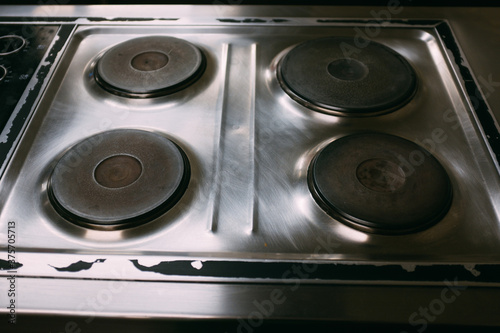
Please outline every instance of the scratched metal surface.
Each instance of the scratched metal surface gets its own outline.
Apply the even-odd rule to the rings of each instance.
[[[414,98],[399,110],[382,116],[363,118],[343,118],[314,112],[298,104],[282,91],[276,79],[276,64],[288,49],[299,42],[323,36],[356,36],[356,26],[337,24],[310,26],[170,26],[81,26],[73,37],[2,182],[0,196],[4,204],[1,211],[2,223],[15,220],[20,236],[17,246],[27,260],[33,260],[39,251],[56,253],[73,263],[90,255],[109,256],[126,254],[131,259],[138,258],[144,262],[158,262],[160,257],[273,260],[373,261],[391,263],[424,262],[467,263],[474,262],[495,263],[499,260],[500,238],[497,190],[500,184],[498,174],[450,61],[433,28],[385,26],[373,40],[393,48],[407,59],[418,75],[418,90]],[[369,234],[352,229],[329,216],[318,206],[310,194],[306,181],[309,164],[319,150],[336,138],[361,131],[374,131],[397,135],[422,145],[433,152],[450,176],[454,194],[450,211],[439,223],[421,232],[395,236]],[[186,193],[171,210],[147,224],[122,231],[99,231],[78,227],[60,217],[48,201],[47,182],[54,163],[75,143],[94,134],[117,128],[135,128],[162,133],[176,142],[186,153],[192,166],[192,177]],[[132,38],[147,35],[169,35],[187,40],[201,48],[207,57],[207,70],[199,81],[186,89],[171,95],[154,99],[134,100],[116,96],[102,90],[93,79],[92,67],[97,56],[113,45]],[[48,266],[41,270],[28,265],[23,272],[28,275],[69,274],[56,272]],[[156,280],[157,275],[131,269],[130,276]],[[106,276],[90,270],[81,272],[80,276]],[[331,245],[326,250],[320,246],[325,242]]]

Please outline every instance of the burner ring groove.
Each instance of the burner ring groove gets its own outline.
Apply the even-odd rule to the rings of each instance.
[[[423,148],[412,142],[393,135],[377,133],[361,133],[346,136],[332,142],[317,154],[311,162],[308,172],[308,186],[315,200],[329,215],[354,228],[367,232],[387,234],[402,234],[421,230],[437,222],[445,215],[451,205],[452,187],[448,175],[436,158]]]

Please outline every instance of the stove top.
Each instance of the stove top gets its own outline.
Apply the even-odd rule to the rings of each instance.
[[[397,53],[381,44],[367,39],[356,39],[352,37],[326,37],[307,41],[295,47],[284,56],[277,71],[277,75],[282,87],[291,97],[304,106],[335,115],[371,115],[389,112],[402,106],[414,95],[417,86],[415,73],[406,60]]]
[[[384,22],[367,38],[360,38],[358,32],[369,27],[365,21],[304,19],[261,23],[217,20],[195,24],[136,22],[60,22],[63,45],[27,125],[10,151],[11,156],[0,180],[0,223],[15,226],[17,258],[8,264],[25,278],[114,279],[122,281],[240,283],[294,283],[298,275],[288,273],[287,266],[308,267],[299,280],[313,285],[347,283],[441,285],[443,280],[456,278],[465,285],[498,283],[500,236],[498,189],[500,182],[497,153],[491,143],[491,130],[485,130],[465,83],[471,80],[456,61],[455,39],[444,20]]]

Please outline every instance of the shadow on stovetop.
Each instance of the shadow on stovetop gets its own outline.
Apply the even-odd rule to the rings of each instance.
[[[404,333],[423,332],[427,333],[488,332],[498,332],[499,327],[443,325],[412,326],[408,324],[392,324],[348,322],[273,320],[266,321],[254,327],[240,320],[168,320],[146,319],[114,319],[96,318],[84,329],[80,328],[76,322],[83,319],[63,316],[35,316],[19,317],[18,324],[10,325],[6,331],[19,333],[28,332],[59,332],[82,333],[86,332],[101,333],[108,333],[117,332],[124,333],[131,332],[150,333],[154,332],[171,333],[198,332],[215,333],[259,333],[282,332],[301,332],[330,333],[365,332]]]

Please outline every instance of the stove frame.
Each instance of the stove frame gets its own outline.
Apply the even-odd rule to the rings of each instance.
[[[101,316],[130,315],[138,312],[161,318],[204,318],[208,317],[233,318],[252,313],[252,299],[273,299],[277,306],[285,296],[294,299],[319,297],[323,305],[331,297],[354,295],[365,290],[373,297],[389,287],[407,291],[425,290],[425,296],[451,283],[450,289],[476,286],[491,287],[498,286],[498,255],[491,254],[491,244],[484,246],[470,242],[480,250],[470,254],[458,244],[451,252],[451,257],[430,255],[422,259],[409,253],[397,254],[388,257],[385,253],[359,256],[343,253],[336,256],[331,253],[337,250],[338,241],[329,237],[317,238],[305,246],[306,252],[276,251],[264,241],[265,251],[220,251],[207,253],[203,248],[192,251],[187,248],[176,251],[163,251],[150,246],[137,249],[136,245],[150,238],[149,230],[144,231],[144,240],[121,232],[116,238],[125,237],[126,244],[107,247],[104,255],[101,249],[93,249],[100,242],[99,235],[88,232],[91,241],[81,241],[78,249],[72,250],[65,244],[77,244],[76,237],[82,234],[58,222],[49,226],[50,232],[63,237],[65,243],[51,249],[36,237],[40,230],[32,229],[19,246],[19,266],[15,274],[31,293],[50,288],[55,278],[62,289],[69,293],[75,278],[102,299],[108,287],[113,281],[131,286],[127,293],[117,293],[110,306]],[[404,21],[394,20],[380,25],[382,30],[424,31],[435,39],[436,45],[429,46],[428,37],[420,39],[430,53],[445,60],[448,88],[452,89],[451,96],[458,96],[466,115],[443,112],[443,121],[453,127],[460,122],[461,130],[467,129],[479,143],[480,151],[471,152],[480,162],[481,173],[497,176],[488,186],[492,202],[499,202],[493,187],[498,184],[498,129],[491,124],[494,120],[466,63],[446,20],[420,20]],[[74,64],[70,61],[81,43],[96,30],[101,32],[133,29],[123,22],[103,19],[97,23],[58,22],[61,26],[60,35],[68,38],[67,44],[60,50],[54,45],[53,51],[61,52],[52,66],[52,77],[43,80],[46,89],[37,108],[29,110],[33,115],[28,128],[20,127],[18,132],[31,133],[34,128],[42,137],[46,135],[44,121],[54,107],[52,96],[59,103],[57,93],[70,87],[60,84]],[[229,29],[246,34],[259,29],[274,30],[289,29],[295,25],[305,26],[309,29],[350,30],[372,24],[373,20],[295,19],[290,20],[225,18],[189,26],[195,29]],[[230,295],[243,287],[249,290],[239,293],[239,307],[233,310],[221,303],[217,309],[178,307],[164,299],[156,303],[163,305],[160,312],[145,304],[142,310],[120,307],[118,299],[136,299],[143,289],[145,298],[157,296],[163,292],[171,297],[177,288],[202,293],[205,300],[220,294]],[[19,144],[13,142],[6,156],[14,156],[1,179],[0,198],[8,203],[2,212],[2,222],[21,224],[15,214],[17,205],[9,192],[18,182],[29,183],[29,178],[17,179],[32,146],[41,147],[40,138],[24,136]],[[272,72],[283,53],[278,52],[276,57],[266,56],[271,60],[263,72],[258,64],[260,48],[252,45],[244,49],[221,47],[215,54],[251,58],[255,64],[248,69],[251,74],[264,76],[266,85],[261,87],[251,80],[242,84],[255,96],[280,91]],[[286,318],[351,320],[345,311],[333,316],[333,307],[323,314],[314,314],[312,308],[301,316],[288,305],[277,310],[271,318]],[[231,89],[230,84],[237,74],[220,70],[209,57],[209,78],[201,78],[199,95],[213,88],[219,76],[224,76],[224,89]],[[252,98],[226,95],[219,92],[211,103],[221,110],[226,105],[244,105],[255,113],[262,106]],[[325,121],[329,117],[296,105],[290,100],[280,105],[297,118],[313,117],[316,122]],[[42,305],[40,301],[33,303],[27,312],[50,308],[62,310],[63,314],[75,314],[75,305],[74,301],[69,300],[58,304]],[[176,22],[133,22],[134,30],[156,31],[166,25],[170,31],[176,30]],[[319,138],[310,150],[302,156],[304,166],[320,148],[342,133]],[[58,156],[75,142],[78,135],[66,137],[58,135],[59,143],[52,156]],[[225,119],[226,129],[241,125],[242,120],[253,131],[259,126],[233,115]],[[385,116],[378,126],[390,124],[400,111],[412,112],[406,107]],[[153,114],[160,103],[135,103],[134,107],[143,107]],[[202,223],[204,230],[225,231],[222,224]],[[244,230],[247,235],[263,228],[260,224],[251,224]],[[43,183],[49,168],[45,167],[35,178]],[[37,208],[57,220],[44,203]],[[284,39],[279,49],[284,51],[294,43]],[[86,59],[85,75],[91,73],[91,57]],[[80,315],[90,315],[93,309],[85,304]],[[233,158],[239,156],[238,150],[229,149],[224,152]],[[374,119],[357,119],[366,129]],[[226,56],[219,64],[229,66],[234,58]],[[183,92],[174,103],[189,103]],[[43,198],[43,188],[34,194],[29,192],[28,196]],[[189,155],[197,156],[190,145],[185,143]],[[248,241],[245,245],[256,250],[257,244]],[[442,138],[430,128],[431,138]],[[461,322],[445,316],[443,322]],[[250,142],[247,148],[254,148],[259,141]],[[112,96],[110,105],[116,105],[118,99]],[[88,80],[86,89],[91,90],[95,88]],[[391,133],[402,134],[405,126]],[[233,135],[228,132],[225,137],[226,142]],[[29,164],[36,164],[37,160],[29,158]],[[414,139],[429,143],[425,137]],[[199,168],[198,176],[208,169]],[[183,215],[181,209],[171,214]],[[255,163],[247,156],[246,163]],[[225,131],[221,125],[216,133]],[[78,299],[78,291],[73,291],[74,297]],[[486,324],[496,322],[490,317]],[[482,295],[487,288],[475,293]],[[124,270],[124,262],[131,265]],[[497,213],[493,208],[490,218]],[[346,129],[353,125],[345,122]],[[213,179],[221,176],[216,172]],[[370,315],[370,320],[379,321]]]

